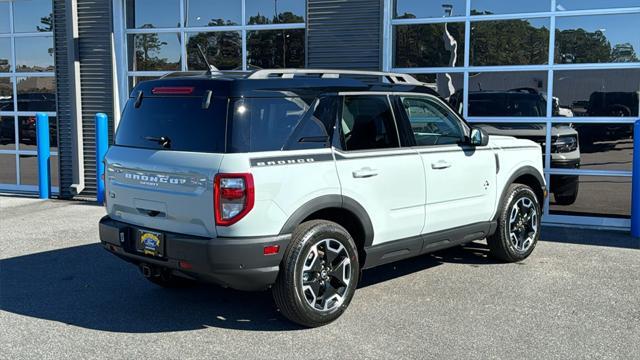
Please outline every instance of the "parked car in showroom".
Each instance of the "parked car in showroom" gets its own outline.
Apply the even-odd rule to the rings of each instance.
[[[319,326],[337,319],[350,304],[364,269],[486,238],[493,257],[509,262],[522,261],[532,253],[540,236],[540,219],[546,193],[540,145],[530,140],[492,135],[467,123],[432,90],[407,74],[326,70],[279,69],[261,70],[246,74],[213,73],[195,75],[179,74],[138,84],[130,94],[112,146],[105,157],[105,194],[107,215],[100,221],[100,239],[106,250],[139,267],[146,278],[161,286],[173,286],[187,280],[211,282],[243,291],[271,289],[276,304],[285,318],[307,327]],[[360,77],[375,78],[368,83]]]

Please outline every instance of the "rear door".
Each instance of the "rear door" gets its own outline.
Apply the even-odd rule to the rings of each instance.
[[[106,204],[108,213],[112,218],[145,228],[202,236],[216,236],[213,203],[213,180],[222,160],[225,143],[226,114],[228,102],[227,98],[213,96],[204,89],[195,89],[189,86],[162,86],[161,81],[157,86],[144,88],[140,96],[135,90],[125,109],[113,144],[106,157]]]
[[[472,147],[465,144],[469,129],[460,119],[437,98],[426,95],[398,95],[397,99],[404,119],[409,121],[415,144],[424,165],[426,181],[425,233],[451,229],[480,222],[489,221],[492,217],[496,195],[496,163],[493,151],[488,147]]]
[[[335,150],[336,164],[343,195],[355,200],[365,208],[371,220],[374,230],[373,245],[419,235],[424,225],[425,182],[423,165],[419,154],[410,148],[402,148],[388,95],[370,95],[346,94],[342,99],[342,108],[339,129],[341,133],[342,150]]]

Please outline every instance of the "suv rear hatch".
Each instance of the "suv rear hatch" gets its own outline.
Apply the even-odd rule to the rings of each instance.
[[[206,87],[212,83],[174,79],[144,82],[135,88],[124,110],[114,142],[106,157],[106,200],[107,212],[112,218],[144,228],[201,236],[214,237],[216,233],[215,226],[213,183],[224,153],[226,120],[228,101],[227,96],[217,96],[212,89]]]

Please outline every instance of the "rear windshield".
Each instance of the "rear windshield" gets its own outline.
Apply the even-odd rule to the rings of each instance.
[[[136,98],[129,99],[122,116],[115,139],[116,145],[140,148],[178,151],[224,153],[225,143],[225,128],[228,98],[224,97],[213,97],[208,108],[203,108],[203,97],[168,96],[164,97],[154,96],[141,99],[138,107],[135,107]]]

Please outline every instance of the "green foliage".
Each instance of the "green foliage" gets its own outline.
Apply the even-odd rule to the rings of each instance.
[[[514,65],[543,64],[548,62],[548,52],[549,30],[545,27],[538,28],[533,26],[526,20],[508,20],[504,21],[488,21],[476,22],[472,24],[471,36],[473,40],[471,44],[470,55],[470,63],[475,66],[500,65]]]

